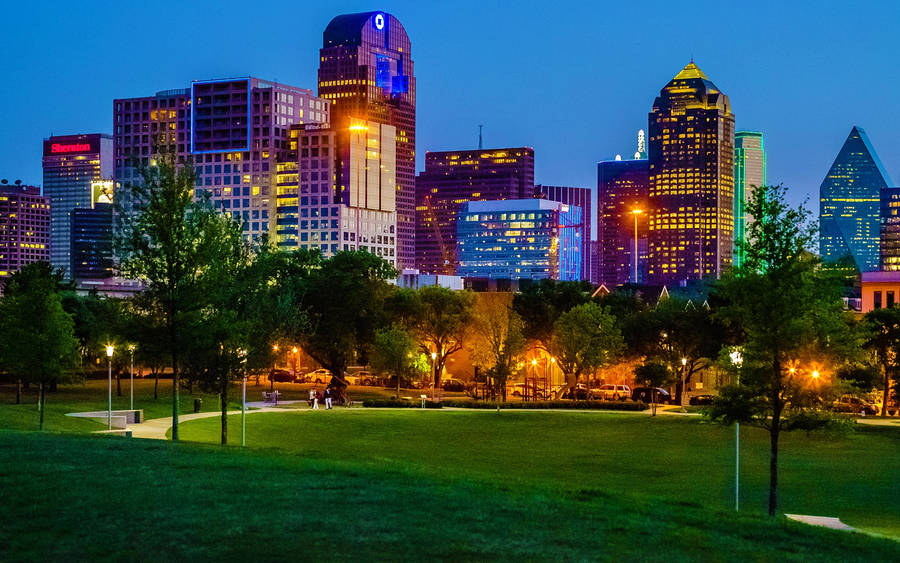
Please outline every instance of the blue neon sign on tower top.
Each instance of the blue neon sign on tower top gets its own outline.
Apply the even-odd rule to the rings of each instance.
[[[375,28],[379,30],[383,30],[385,26],[385,17],[383,13],[377,13],[374,18],[373,23]]]

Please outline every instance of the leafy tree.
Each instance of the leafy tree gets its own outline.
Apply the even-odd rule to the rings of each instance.
[[[900,351],[900,308],[893,307],[872,310],[864,316],[864,330],[865,334],[864,347],[871,351],[880,368],[883,399],[881,417],[887,416],[887,408],[889,403],[890,383],[891,379],[896,379],[898,364],[898,351]]]
[[[332,383],[344,388],[347,384],[343,377],[345,369],[354,359],[365,355],[371,347],[377,329],[385,324],[384,302],[394,289],[386,280],[396,276],[396,271],[384,259],[364,251],[340,251],[332,258],[322,261],[319,267],[311,270],[303,286],[304,290],[296,295],[299,299],[297,306],[306,312],[308,321],[298,335],[305,351],[333,374]]]
[[[575,388],[579,377],[584,374],[586,378],[595,370],[605,365],[618,356],[623,347],[623,339],[615,318],[596,303],[591,302],[579,305],[560,315],[554,326],[554,335],[550,345],[550,351],[556,358],[559,366],[566,378],[566,387],[560,391],[563,394]]]
[[[370,357],[372,367],[377,370],[395,374],[397,384],[397,397],[399,398],[402,379],[413,371],[414,367],[416,346],[413,338],[408,331],[397,325],[376,329]]]
[[[173,375],[172,440],[178,442],[179,378],[187,325],[191,317],[196,315],[203,302],[203,278],[213,265],[210,260],[215,256],[217,244],[215,222],[219,214],[206,198],[194,201],[195,172],[191,163],[176,165],[172,159],[162,158],[153,166],[141,168],[142,182],[124,185],[122,196],[118,201],[115,248],[119,259],[118,270],[124,277],[144,281],[146,295],[155,302],[163,314]]]
[[[524,324],[512,306],[512,295],[508,293],[493,292],[476,294],[472,322],[472,333],[468,346],[474,364],[484,369],[493,380],[495,387],[506,401],[506,384],[521,354],[525,350],[526,341],[522,332]]]
[[[149,369],[150,373],[154,378],[154,400],[159,398],[159,376],[168,362],[169,357],[168,340],[163,313],[158,303],[145,293],[139,293],[123,304],[122,332],[128,341],[135,344],[134,356],[137,363]]]
[[[652,416],[656,416],[658,399],[658,395],[657,388],[669,384],[672,378],[671,372],[667,366],[656,362],[650,362],[635,367],[635,379],[647,386],[651,387],[651,406]]]
[[[815,393],[806,371],[791,369],[800,360],[839,358],[849,349],[844,344],[849,332],[840,302],[839,285],[820,266],[819,260],[808,251],[815,239],[815,229],[809,220],[809,212],[802,207],[790,208],[785,201],[786,189],[782,186],[765,186],[755,189],[746,209],[754,218],[746,238],[744,265],[717,285],[715,291],[722,304],[716,314],[740,336],[743,359],[739,384],[725,387],[709,411],[710,416],[725,423],[740,422],[767,429],[770,439],[769,515],[775,515],[777,510],[778,458],[780,433],[797,428],[809,429],[825,424],[828,419],[810,413],[810,395]]]
[[[401,290],[393,301],[393,309],[396,315],[406,320],[410,329],[418,341],[421,351],[432,359],[433,380],[435,388],[440,388],[441,376],[448,358],[463,349],[464,343],[472,316],[473,293],[466,291],[455,291],[439,286],[429,286],[414,290]]]
[[[5,281],[3,297],[0,301],[0,333],[3,337],[0,341],[0,366],[21,380],[39,385],[39,429],[44,430],[45,394],[47,387],[72,377],[71,371],[75,364],[78,343],[75,337],[72,318],[63,309],[56,279],[48,263],[40,262],[25,266]]]
[[[591,301],[592,286],[587,282],[559,282],[552,280],[546,279],[523,287],[520,293],[515,294],[513,301],[513,308],[524,322],[523,333],[527,339],[536,343],[548,350],[554,335],[554,326],[560,316],[574,307]]]

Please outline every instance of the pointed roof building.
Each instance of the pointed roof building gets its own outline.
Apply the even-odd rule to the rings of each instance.
[[[878,270],[880,266],[880,207],[882,191],[892,184],[865,131],[854,125],[820,187],[820,253],[823,259],[831,262],[850,257],[861,272]]]

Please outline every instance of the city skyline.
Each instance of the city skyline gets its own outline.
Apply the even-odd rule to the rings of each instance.
[[[894,140],[900,117],[890,111],[890,94],[897,79],[882,71],[890,66],[890,24],[900,12],[896,6],[878,2],[879,22],[862,26],[862,14],[820,7],[813,19],[800,7],[782,7],[777,14],[765,4],[756,14],[693,15],[698,30],[716,20],[717,33],[680,40],[676,45],[653,33],[688,17],[649,4],[638,9],[619,6],[598,12],[579,5],[557,12],[526,2],[515,12],[463,3],[451,11],[438,8],[414,9],[411,3],[387,2],[377,5],[349,1],[335,6],[305,8],[293,32],[251,49],[205,41],[200,33],[189,57],[174,57],[170,64],[137,65],[147,47],[140,45],[125,50],[108,49],[101,38],[78,38],[85,49],[95,53],[90,65],[67,60],[48,74],[45,63],[74,40],[68,29],[84,28],[81,14],[57,2],[10,13],[21,24],[7,33],[5,64],[17,84],[30,86],[4,90],[3,107],[18,108],[6,117],[6,130],[16,132],[0,139],[0,175],[29,184],[40,184],[40,140],[50,135],[94,131],[111,133],[109,102],[114,98],[144,95],[164,87],[181,87],[190,80],[251,75],[311,89],[315,86],[322,31],[334,14],[379,9],[399,17],[414,44],[418,93],[417,172],[423,169],[424,152],[475,148],[479,124],[485,124],[485,146],[534,146],[536,157],[535,183],[593,186],[596,162],[613,158],[641,127],[659,85],[692,57],[733,100],[737,129],[763,130],[767,137],[769,180],[790,186],[793,204],[807,199],[814,214],[818,187],[850,126],[866,128],[891,177],[900,177],[900,148]],[[150,7],[126,6],[111,15],[91,15],[102,27],[131,26],[149,13]],[[867,85],[856,104],[847,104],[820,85],[826,80]],[[229,11],[188,5],[186,21],[205,18],[211,31]],[[796,99],[804,99],[804,112],[783,112],[777,84],[788,83]],[[529,54],[506,61],[498,74],[489,58],[472,54],[502,51],[504,44],[509,51]],[[183,24],[176,20],[154,30],[163,42],[184,34]],[[743,31],[754,24],[776,40],[754,41]],[[46,39],[38,46],[27,33],[39,24]],[[530,87],[537,70],[545,87],[537,97]],[[567,49],[584,54],[557,61]],[[499,13],[509,26],[492,26]],[[245,25],[252,29],[258,16],[250,14]],[[723,47],[715,42],[730,37],[734,43]],[[524,29],[541,26],[538,37]],[[94,68],[112,68],[114,72],[95,73]],[[58,96],[60,85],[67,85],[66,96]],[[275,56],[260,57],[264,49]],[[286,4],[281,10],[298,10]]]

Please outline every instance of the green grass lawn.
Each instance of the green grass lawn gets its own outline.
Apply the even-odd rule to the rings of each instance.
[[[426,559],[459,560],[537,559],[545,560],[752,561],[896,561],[900,556],[900,543],[761,517],[741,516],[688,502],[657,501],[646,497],[635,498],[591,485],[598,480],[578,474],[565,484],[517,474],[527,465],[520,461],[503,467],[488,478],[476,477],[487,466],[474,458],[484,452],[477,448],[443,470],[420,470],[427,463],[397,463],[394,457],[373,464],[375,455],[357,451],[359,461],[349,460],[322,437],[305,455],[280,449],[241,449],[116,438],[0,431],[0,488],[3,492],[4,524],[0,528],[0,552],[6,561],[61,560],[369,560]],[[376,418],[320,417],[326,425],[349,430],[353,424],[377,423],[417,427],[409,412],[398,417],[381,411]],[[423,456],[452,446],[423,448],[427,436],[412,438]],[[311,440],[310,435],[292,425],[293,433],[284,439]],[[272,419],[313,420],[296,415],[256,415]],[[529,458],[534,452],[517,448],[516,458]],[[433,421],[451,430],[456,421]],[[477,422],[477,413],[467,413],[466,421]],[[553,464],[537,461],[535,469]]]
[[[635,500],[655,498],[694,508],[725,512],[733,508],[734,428],[721,428],[700,418],[588,412],[569,412],[465,411],[335,409],[331,411],[262,414],[247,418],[248,444],[254,448],[273,448],[306,458],[361,464],[374,470],[387,467],[446,482],[478,482],[499,484],[511,490],[526,491],[544,489],[589,496],[614,495]],[[839,517],[849,525],[900,538],[900,511],[897,504],[897,478],[900,473],[900,432],[892,428],[860,427],[856,433],[844,436],[798,433],[784,435],[780,459],[780,512]],[[768,481],[768,435],[759,430],[743,428],[741,468],[742,508],[745,513],[764,514],[767,507]],[[218,438],[218,419],[187,422],[181,427],[181,440],[214,443]],[[234,443],[239,443],[239,435],[232,433]]]

